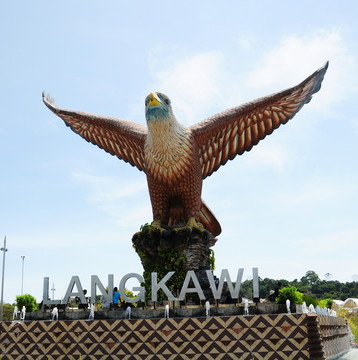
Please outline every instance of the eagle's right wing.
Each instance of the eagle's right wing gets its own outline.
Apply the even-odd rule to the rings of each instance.
[[[281,125],[292,119],[300,109],[311,100],[312,95],[319,90],[328,66],[328,61],[325,66],[315,72],[305,80],[298,85],[288,89],[224,111],[194,125],[189,128],[198,146],[202,167],[203,179],[210,175],[229,160],[231,160],[247,151],[250,151],[253,146],[270,134]]]
[[[81,112],[61,109],[54,105],[52,100],[43,94],[43,101],[47,107],[64,121],[67,126],[73,131],[89,142],[103,149],[107,152],[132,165],[143,171],[145,169],[144,162],[144,144],[147,134],[147,129],[145,126],[124,120]]]

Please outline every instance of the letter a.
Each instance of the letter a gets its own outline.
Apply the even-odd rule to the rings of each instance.
[[[196,276],[194,271],[188,271],[183,285],[179,296],[179,300],[182,301],[186,298],[185,297],[186,293],[190,292],[191,293],[197,293],[200,299],[201,300],[205,300],[205,297],[203,293],[202,289]],[[188,288],[188,286],[190,282],[191,279],[194,285],[194,288]]]

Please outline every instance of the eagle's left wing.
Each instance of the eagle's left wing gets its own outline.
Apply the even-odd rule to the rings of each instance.
[[[89,142],[103,149],[107,152],[136,167],[141,171],[145,171],[144,144],[147,134],[147,128],[140,124],[124,120],[76,111],[62,109],[53,104],[53,100],[43,93],[43,101],[47,107],[64,121],[66,125],[70,127],[72,131],[76,133]]]
[[[232,160],[236,155],[240,155],[249,150],[261,140],[270,134],[282,124],[284,124],[294,116],[304,105],[310,101],[313,94],[319,91],[320,87],[328,66],[328,61],[325,66],[315,72],[309,77],[297,86],[288,89],[224,111],[188,128],[199,147],[199,154],[201,159],[203,179],[210,175],[229,160]]]

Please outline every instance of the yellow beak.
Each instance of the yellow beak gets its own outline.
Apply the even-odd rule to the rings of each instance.
[[[153,92],[148,95],[148,106],[156,106],[161,105],[161,102],[159,98],[156,93]]]

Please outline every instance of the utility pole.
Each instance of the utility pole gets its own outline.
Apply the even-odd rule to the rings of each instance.
[[[55,290],[54,284],[53,282],[53,285],[51,289],[52,293],[52,300],[54,300],[54,293],[56,289]]]
[[[24,264],[25,256],[21,256],[22,262],[22,274],[21,289],[21,295],[23,295],[23,288],[24,272]]]
[[[2,276],[1,294],[1,299],[0,316],[0,321],[3,321],[3,311],[4,307],[3,300],[4,280],[5,262],[5,255],[8,249],[6,247],[6,237],[5,235],[4,241],[4,245],[0,250],[1,251],[3,251],[3,259]]]

